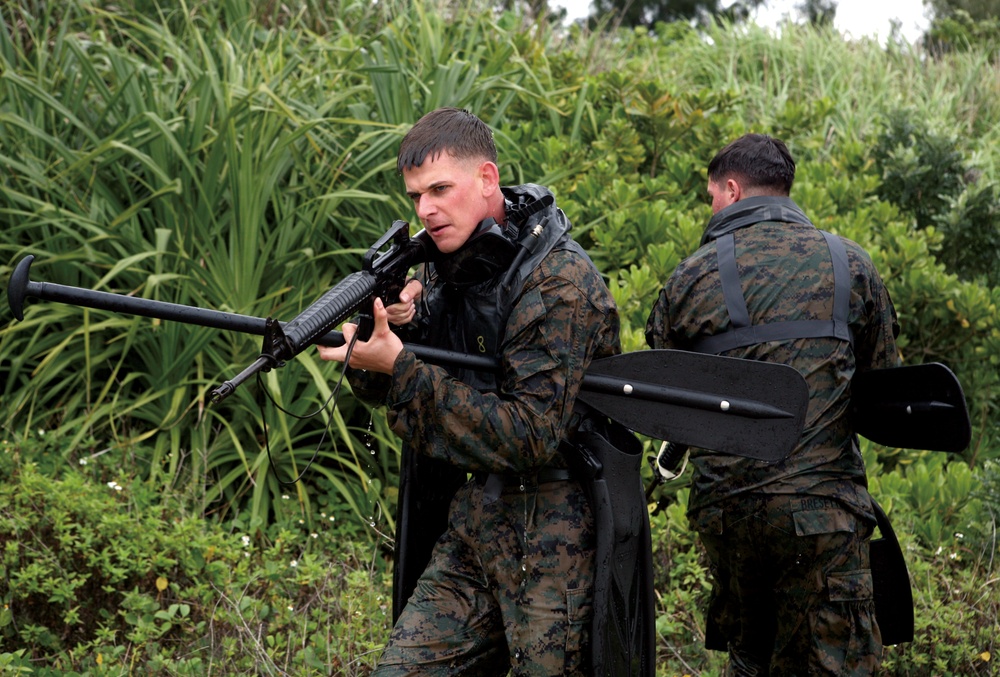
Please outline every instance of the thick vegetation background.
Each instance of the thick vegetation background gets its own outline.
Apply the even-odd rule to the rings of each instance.
[[[882,272],[899,314],[905,363],[944,362],[961,378],[974,424],[973,444],[960,456],[863,445],[873,493],[891,515],[906,552],[916,607],[916,641],[886,649],[884,675],[997,675],[1000,604],[997,526],[1000,515],[1000,219],[997,196],[1000,148],[1000,81],[993,33],[957,22],[934,48],[846,41],[832,31],[789,25],[779,34],[727,23],[696,30],[679,23],[638,29],[564,27],[478,2],[306,2],[295,12],[271,2],[16,2],[0,1],[0,281],[31,254],[31,279],[287,321],[360,264],[361,256],[395,219],[414,219],[393,165],[398,141],[420,114],[444,104],[470,108],[495,128],[505,181],[549,184],[614,291],[623,315],[625,350],[640,350],[645,319],[659,286],[682,257],[693,251],[708,216],[704,166],[719,146],[748,130],[773,134],[786,140],[800,164],[793,197],[817,224],[865,245]],[[381,414],[359,405],[312,349],[213,407],[205,394],[255,360],[261,347],[257,337],[29,299],[21,322],[0,303],[0,671],[40,675],[368,674],[388,633],[390,569],[399,447]],[[719,675],[724,657],[702,649],[708,571],[684,516],[684,481],[659,491],[653,516],[660,675]]]

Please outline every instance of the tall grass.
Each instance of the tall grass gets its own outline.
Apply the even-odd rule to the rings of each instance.
[[[783,110],[826,100],[830,106],[828,133],[846,141],[872,140],[887,112],[899,108],[913,109],[917,118],[961,134],[965,150],[979,159],[991,178],[997,178],[995,144],[1000,126],[1000,64],[985,50],[973,50],[932,58],[917,45],[891,42],[884,45],[872,39],[848,40],[832,29],[787,23],[778,30],[719,22],[702,32],[675,25],[659,36],[635,35],[617,42],[617,53],[605,69],[642,68],[669,85],[675,93],[704,89],[736,94],[736,109],[747,127],[771,125],[774,131],[796,136],[802,129],[781,129]]]
[[[10,263],[29,253],[35,256],[34,278],[240,313],[289,319],[323,290],[358,267],[357,256],[391,224],[393,211],[377,208],[390,199],[367,179],[388,167],[387,153],[364,154],[372,146],[388,146],[397,127],[352,116],[362,82],[357,73],[359,48],[318,41],[311,62],[287,48],[287,33],[250,30],[248,26],[209,29],[198,14],[187,15],[172,33],[155,21],[69,6],[58,31],[25,16],[21,41],[7,33],[2,52],[12,57],[3,72],[2,159],[8,167],[0,210],[7,225],[3,248]],[[140,470],[157,486],[207,482],[202,504],[247,505],[258,524],[277,508],[273,498],[289,491],[276,480],[296,478],[324,426],[317,420],[297,420],[278,414],[272,429],[274,473],[259,442],[263,431],[256,402],[247,388],[223,407],[206,407],[205,391],[253,361],[260,348],[252,338],[48,304],[28,307],[25,320],[3,330],[0,350],[10,367],[4,385],[4,425],[13,432],[45,427],[66,440],[65,454],[72,459],[98,451],[101,444],[144,448]],[[385,469],[356,462],[363,448],[349,419],[362,416],[349,397],[342,397],[314,468],[342,490],[342,497],[360,516],[372,513],[369,480],[385,480]],[[337,371],[308,357],[268,383],[294,412],[315,408],[325,400]],[[97,43],[71,29],[97,24],[108,39]],[[298,508],[309,518],[312,504],[300,484]],[[186,474],[179,474],[181,458],[189,459]]]
[[[554,86],[534,39],[498,27],[491,14],[434,4],[385,3],[378,12],[345,3],[336,21],[318,21],[322,4],[291,16],[257,4],[233,0],[220,5],[171,3],[115,8],[73,2],[61,7],[4,5],[5,25],[0,37],[0,160],[5,165],[2,199],[4,273],[26,254],[35,256],[32,278],[249,315],[290,319],[321,293],[360,266],[360,254],[410,208],[394,173],[394,152],[402,133],[424,110],[448,104],[480,110],[494,126],[504,127],[509,107],[560,122],[566,90]],[[264,417],[250,385],[218,407],[208,406],[206,392],[254,360],[261,347],[255,338],[53,304],[29,304],[24,321],[0,329],[4,379],[0,423],[12,435],[43,427],[65,441],[65,459],[77,461],[110,445],[135,451],[136,469],[153,486],[188,493],[198,508],[259,525],[287,504],[275,498],[294,492],[294,509],[311,521],[317,487],[323,487],[364,521],[379,513],[393,527],[385,487],[394,485],[398,443],[344,391],[330,412],[304,419],[297,416],[322,409],[340,372],[308,352],[264,381],[267,392],[294,417],[270,405]],[[308,482],[291,485],[309,465]],[[508,13],[500,20],[520,23],[520,16]]]

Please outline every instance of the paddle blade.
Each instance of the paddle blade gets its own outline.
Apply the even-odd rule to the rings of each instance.
[[[579,397],[583,402],[634,431],[654,438],[769,462],[780,460],[794,449],[801,435],[808,403],[808,389],[801,375],[790,366],[674,350],[645,350],[595,360],[587,371]]]
[[[938,362],[857,373],[853,378],[851,405],[856,433],[876,443],[890,447],[953,452],[958,453],[966,449],[971,439],[971,424],[961,384],[950,369]]]

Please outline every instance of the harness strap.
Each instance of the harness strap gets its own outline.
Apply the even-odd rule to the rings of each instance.
[[[811,338],[835,338],[850,342],[853,348],[853,340],[848,323],[850,295],[850,278],[848,258],[842,239],[828,232],[821,230],[832,258],[834,278],[833,318],[829,320],[800,320],[751,325],[750,318],[739,276],[735,253],[735,239],[733,233],[725,234],[716,240],[718,267],[723,294],[729,316],[731,328],[722,333],[696,340],[691,350],[701,353],[717,354],[734,349],[767,342]]]

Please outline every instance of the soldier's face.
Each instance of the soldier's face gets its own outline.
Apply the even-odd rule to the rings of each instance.
[[[407,193],[413,201],[417,215],[441,253],[451,253],[462,247],[480,222],[490,215],[490,199],[499,189],[497,166],[491,162],[472,159],[457,159],[447,152],[433,159],[427,157],[420,166],[402,170]]]

